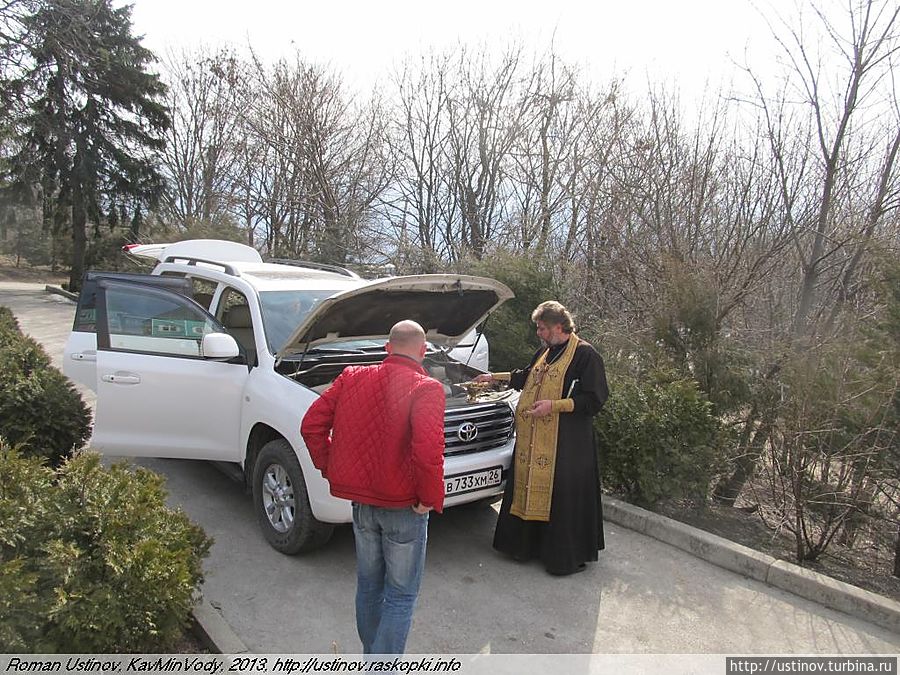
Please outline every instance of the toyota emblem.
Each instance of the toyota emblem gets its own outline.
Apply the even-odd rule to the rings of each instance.
[[[471,442],[476,438],[478,431],[477,426],[471,422],[464,422],[458,429],[457,435],[460,440],[464,442]]]

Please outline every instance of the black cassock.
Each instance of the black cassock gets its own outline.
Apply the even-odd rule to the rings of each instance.
[[[525,521],[509,513],[513,495],[515,461],[510,469],[493,542],[494,548],[519,560],[539,557],[549,573],[562,575],[576,572],[588,561],[597,561],[598,551],[604,548],[599,472],[592,422],[608,397],[608,390],[603,359],[591,345],[583,341],[577,347],[564,377],[562,397],[574,399],[574,411],[560,414],[553,488],[549,521]],[[545,349],[540,349],[526,369],[512,372],[510,386],[516,389],[523,389],[530,370]],[[547,361],[552,362],[565,348],[565,344],[550,347]]]

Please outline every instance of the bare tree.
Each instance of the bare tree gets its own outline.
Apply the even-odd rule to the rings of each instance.
[[[460,204],[460,241],[463,248],[479,258],[483,255],[498,223],[502,221],[507,193],[507,166],[512,148],[521,131],[527,108],[516,95],[524,88],[517,87],[522,55],[522,47],[514,47],[505,53],[496,67],[492,66],[488,54],[483,51],[473,55],[462,49],[458,62],[459,78],[463,86],[448,102],[450,124],[449,146],[452,181]]]
[[[393,224],[395,246],[401,251],[419,250],[426,268],[431,267],[436,259],[451,259],[456,245],[451,227],[459,218],[457,195],[450,180],[451,170],[449,159],[449,101],[458,85],[453,80],[450,68],[453,52],[441,55],[431,54],[416,64],[409,59],[394,77],[397,101],[394,113],[392,143],[397,163],[393,191],[385,205],[386,218]]]
[[[168,176],[169,189],[165,203],[165,214],[181,228],[195,223],[214,224],[231,219],[237,193],[236,176],[241,158],[242,137],[241,102],[246,99],[246,68],[234,54],[226,49],[211,54],[202,49],[192,53],[184,52],[170,57],[167,62],[167,78],[170,83],[169,100],[173,123],[168,133],[167,145],[163,155],[163,165]]]
[[[634,109],[622,96],[620,81],[612,81],[607,88],[594,92],[583,88],[576,100],[576,113],[580,127],[564,167],[564,192],[569,205],[566,211],[565,242],[562,248],[562,258],[570,262],[581,256],[589,270],[600,273],[599,261],[602,247],[609,237],[608,229],[617,212],[616,204],[617,196],[612,184],[614,167],[621,162],[614,154],[627,145],[626,139]]]
[[[774,34],[788,61],[784,87],[774,101],[765,95],[763,83],[750,72],[779,187],[781,217],[791,242],[790,254],[766,281],[768,304],[765,315],[771,334],[783,336],[785,343],[770,349],[759,385],[760,393],[779,387],[779,377],[787,361],[803,355],[790,340],[801,337],[807,347],[816,343],[823,329],[834,325],[845,293],[860,266],[884,208],[884,198],[890,185],[895,153],[888,151],[886,160],[878,162],[872,140],[866,132],[867,102],[874,99],[886,75],[890,60],[900,44],[896,30],[898,10],[886,1],[866,0],[847,7],[847,27],[836,26],[822,9],[812,8],[826,41],[844,61],[843,78],[834,78],[834,70],[826,70],[825,59],[801,21],[793,27],[786,22]],[[763,394],[750,411],[745,426],[747,449],[738,459],[734,473],[716,487],[715,495],[731,504],[755,469],[776,427],[779,410],[778,400]],[[872,182],[864,178],[876,162],[881,165],[875,195],[861,187]],[[799,95],[806,106],[794,104],[793,96]],[[809,143],[803,136],[809,129]]]
[[[267,215],[273,250],[291,254],[301,253],[340,263],[365,255],[365,225],[388,182],[389,164],[386,148],[386,122],[378,99],[359,106],[346,95],[337,76],[297,58],[294,63],[281,62],[270,71],[257,60],[254,65],[259,87],[253,101],[248,101],[248,122],[257,145],[265,149],[262,155],[269,176],[255,184],[264,202],[260,206]]]
[[[554,227],[564,227],[566,220],[564,213],[577,171],[562,174],[576,162],[573,158],[586,125],[577,106],[576,73],[560,61],[556,54],[550,53],[545,59],[537,63],[530,78],[529,89],[524,92],[526,115],[522,121],[522,129],[515,139],[510,172],[518,213],[514,216],[519,222],[519,245],[525,250],[535,249],[538,253],[545,252]]]
[[[792,73],[796,77],[791,83],[811,108],[821,166],[820,193],[814,219],[810,224],[809,234],[798,232],[798,248],[801,256],[802,274],[793,326],[795,332],[808,332],[808,323],[815,304],[823,269],[828,263],[828,238],[834,227],[833,216],[840,171],[847,161],[854,122],[887,74],[892,58],[900,49],[900,34],[897,29],[900,6],[880,0],[863,0],[851,4],[848,9],[849,30],[845,33],[840,26],[835,25],[822,9],[810,3],[825,36],[826,42],[844,61],[847,77],[832,91],[828,81],[822,55],[816,53],[816,44],[805,38],[802,13],[797,27],[783,26],[785,34],[775,31],[775,37],[792,66]]]

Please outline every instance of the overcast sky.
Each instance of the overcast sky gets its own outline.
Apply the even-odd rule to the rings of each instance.
[[[582,67],[599,83],[616,74],[630,73],[632,81],[677,82],[685,94],[694,95],[709,81],[715,88],[732,74],[731,59],[743,62],[748,47],[754,60],[770,46],[766,24],[749,0],[530,0],[380,0],[358,1],[324,0],[133,0],[135,33],[144,36],[144,45],[161,55],[169,48],[231,44],[240,48],[251,47],[269,61],[292,53],[295,48],[308,60],[331,65],[344,74],[350,82],[365,89],[390,72],[392,66],[407,55],[448,47],[460,42],[473,46],[505,44],[518,37],[539,52],[554,44],[557,52]]]

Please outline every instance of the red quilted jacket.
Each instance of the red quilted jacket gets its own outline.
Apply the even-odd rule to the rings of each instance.
[[[443,468],[445,395],[441,384],[427,375],[424,369],[413,359],[399,355],[389,355],[380,365],[348,367],[308,410],[301,424],[301,432],[315,465],[329,482],[331,494],[364,504],[389,507],[411,506],[420,503],[441,512],[444,498]]]

